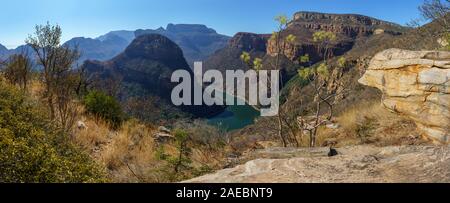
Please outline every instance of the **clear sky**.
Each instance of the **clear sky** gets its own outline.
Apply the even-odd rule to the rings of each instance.
[[[58,23],[63,29],[63,37],[65,41],[73,37],[96,37],[113,30],[129,30],[164,27],[169,23],[186,23],[205,24],[223,34],[233,35],[237,32],[242,31],[261,33],[271,33],[275,25],[273,18],[281,13],[290,16],[299,11],[313,11],[335,13],[353,13],[366,15],[393,22],[404,24],[419,15],[417,8],[424,0],[9,0],[0,2],[0,44],[13,48],[24,43],[24,39],[32,32],[35,24],[43,24],[48,21],[53,24]]]

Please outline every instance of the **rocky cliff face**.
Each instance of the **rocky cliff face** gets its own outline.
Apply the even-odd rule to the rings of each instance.
[[[315,63],[321,60],[321,55],[324,50],[318,50],[318,45],[313,40],[313,33],[319,31],[324,31],[333,32],[337,37],[335,42],[331,45],[330,50],[333,56],[339,56],[350,50],[353,46],[358,38],[367,37],[376,34],[384,34],[399,35],[407,29],[396,24],[361,15],[349,14],[331,14],[311,12],[297,12],[294,16],[286,31],[282,36],[286,36],[292,34],[298,38],[294,44],[295,45],[287,45],[285,55],[292,60],[306,54],[310,55],[311,62]],[[268,42],[267,49],[267,53],[272,56],[279,52],[276,48],[276,44],[273,40]]]
[[[368,69],[364,75],[359,81],[360,83],[380,89],[383,93],[382,103],[389,109],[402,114],[414,120],[418,126],[428,138],[441,143],[450,143],[450,52],[426,51],[411,51],[396,49],[389,49],[375,55],[370,64]]]
[[[394,34],[400,34],[400,31],[403,30],[399,25],[392,23],[380,20],[366,16],[353,14],[333,14],[310,12],[299,12],[294,15],[293,22],[288,26],[313,30],[317,30],[330,31],[334,33],[338,33],[350,37],[354,38],[358,36],[365,36],[373,34],[377,29],[385,30],[383,32],[390,32]]]
[[[249,52],[254,51],[258,51],[262,52],[266,50],[266,45],[267,41],[270,36],[271,35],[258,34],[243,32],[239,32],[241,33],[237,33],[229,42],[227,47],[239,49],[240,50]]]
[[[271,35],[258,34],[252,33],[240,32],[235,35],[232,39],[230,39],[226,47],[218,51],[212,55],[205,61],[204,65],[204,69],[213,69],[222,71],[229,70],[246,70],[249,68],[241,61],[240,57],[243,51],[249,52],[252,57],[264,57],[266,53],[266,44],[268,39]]]

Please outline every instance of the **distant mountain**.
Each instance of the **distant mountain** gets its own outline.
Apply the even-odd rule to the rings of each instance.
[[[204,25],[190,24],[178,24],[180,25],[169,24],[166,29],[162,28],[154,30],[150,29],[144,30],[128,31],[126,30],[112,31],[104,35],[95,38],[75,37],[63,44],[72,47],[77,47],[81,52],[81,56],[78,62],[81,64],[86,60],[98,60],[102,61],[111,59],[124,51],[127,46],[138,36],[145,34],[160,34],[167,37],[180,46],[189,65],[192,66],[194,61],[202,61],[221,48],[225,47],[230,37],[219,34],[213,29],[209,28]],[[0,58],[7,58],[10,54],[18,53],[18,49],[10,50],[2,46],[0,48]]]
[[[121,38],[129,42],[130,43],[134,40],[135,36],[135,35],[134,31],[121,30],[117,31],[112,31],[108,33],[97,38],[95,38],[101,41],[105,41],[112,37],[116,36]]]
[[[182,50],[183,50],[184,56],[191,67],[195,61],[203,61],[215,52],[220,49],[224,48],[227,44],[231,37],[219,34],[213,29],[209,28],[205,25],[191,24],[168,24],[166,28],[159,28],[155,30],[150,29],[146,30],[137,30],[135,33],[136,37],[145,34],[160,34],[167,37],[179,45]]]
[[[171,91],[176,84],[171,82],[171,76],[174,71],[180,69],[188,70],[192,77],[193,73],[183,56],[183,53],[179,46],[166,37],[158,34],[148,34],[137,37],[125,50],[125,51],[112,59],[104,62],[94,61],[86,61],[83,66],[87,69],[91,76],[96,76],[100,79],[109,79],[119,76],[122,80],[123,88],[120,93],[120,97],[121,101],[125,102],[131,98],[137,97],[142,98],[150,97],[155,98],[160,102],[154,106],[171,106]],[[193,106],[189,107],[177,107],[173,106],[164,114],[171,114],[177,111],[177,109],[187,112],[197,117],[207,117],[218,113],[222,111],[222,107]],[[156,112],[148,112],[151,114]],[[143,111],[138,109],[136,111]]]
[[[126,39],[114,34],[110,34],[102,36],[101,40],[99,39],[86,38],[82,37],[74,38],[63,44],[73,48],[77,46],[81,54],[79,62],[81,64],[86,60],[108,60],[121,53],[131,42]]]
[[[8,49],[4,46],[1,44],[0,45],[0,53],[3,52],[8,51]]]
[[[1,44],[0,45],[0,59],[4,59],[8,54],[9,50],[4,46]]]
[[[34,52],[30,46],[26,45],[22,45],[14,49],[8,49],[2,45],[0,43],[0,59],[4,60],[8,58],[10,55],[17,54],[27,54],[30,58],[34,58]]]

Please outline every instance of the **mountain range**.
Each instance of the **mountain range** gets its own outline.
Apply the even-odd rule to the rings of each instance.
[[[214,29],[206,27],[205,25],[193,24],[169,24],[166,29],[162,28],[154,29],[141,29],[134,31],[121,30],[117,31],[112,31],[96,38],[77,37],[71,39],[63,44],[73,48],[77,47],[81,53],[81,56],[78,62],[80,66],[85,60],[98,60],[102,61],[111,59],[122,52],[135,38],[137,36],[153,33],[156,34],[160,34],[167,37],[180,46],[189,65],[192,66],[194,61],[202,61],[219,49],[225,47],[230,37],[223,35],[217,33]],[[0,44],[0,58],[4,59],[13,54],[19,53],[25,45],[9,50]]]
[[[85,61],[84,66],[92,73],[105,78],[119,75],[123,80],[123,84],[129,89],[121,92],[127,94],[121,100],[126,100],[136,96],[151,95],[163,100],[169,99],[170,85],[168,81],[169,74],[176,68],[187,69],[197,60],[205,61],[204,65],[205,69],[214,69],[222,71],[229,69],[249,69],[239,58],[243,51],[249,52],[252,56],[261,58],[265,67],[270,68],[276,52],[274,44],[270,39],[271,34],[260,34],[241,32],[230,38],[224,35],[219,34],[214,30],[203,25],[193,24],[170,24],[165,28],[130,31],[123,30],[110,32],[95,39],[79,37],[70,40],[64,44],[73,47],[77,46],[82,52],[81,64]],[[332,56],[341,56],[353,49],[363,46],[366,41],[377,37],[390,38],[404,34],[408,29],[396,24],[361,15],[343,14],[331,14],[311,12],[298,12],[294,16],[286,31],[282,33],[282,37],[292,34],[297,37],[293,46],[289,46],[281,60],[283,77],[283,83],[287,84],[294,80],[297,73],[298,65],[305,66],[309,64],[300,64],[293,62],[296,58],[308,54],[310,58],[310,65],[320,61],[323,50],[319,49],[318,45],[313,39],[313,33],[317,31],[329,31],[335,33],[337,37],[330,48]],[[0,57],[19,51],[0,47]],[[187,109],[194,114],[202,116],[198,109]],[[211,111],[204,111],[206,116]],[[297,101],[294,97],[291,102]]]
[[[138,36],[145,34],[160,34],[167,37],[179,45],[182,50],[187,61],[192,68],[194,61],[203,61],[218,50],[226,46],[230,38],[230,37],[223,35],[219,34],[213,29],[209,28],[204,25],[192,24],[168,24],[166,29],[162,28],[162,27],[155,30],[150,29],[144,30],[139,30],[135,31],[135,35]]]

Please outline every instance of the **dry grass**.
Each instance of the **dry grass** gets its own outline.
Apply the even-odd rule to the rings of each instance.
[[[81,146],[90,153],[92,157],[104,166],[108,171],[110,178],[113,182],[168,182],[176,180],[170,173],[174,169],[168,168],[167,162],[158,158],[158,149],[163,148],[165,154],[175,157],[178,153],[175,142],[157,143],[152,136],[157,132],[157,128],[153,126],[143,124],[137,120],[131,120],[126,122],[116,131],[110,129],[108,124],[103,121],[86,116],[83,122],[87,125],[87,129],[81,130],[77,129],[74,134],[73,139],[75,143]],[[198,171],[203,168],[214,169],[218,169],[222,166],[224,158],[224,153],[218,149],[211,149],[207,146],[196,143],[191,143],[190,146],[192,152],[189,158],[192,160],[191,171],[186,172],[183,177],[190,178],[199,175]]]
[[[40,99],[42,94],[43,94],[44,88],[43,84],[39,81],[34,79],[29,82],[29,90],[28,90],[32,98],[36,99]]]
[[[108,127],[109,125],[103,121],[100,120],[96,121],[92,119],[87,119],[83,116],[81,119],[86,125],[88,129],[75,129],[73,137],[74,142],[80,146],[81,146],[86,150],[93,152],[100,147],[107,144],[111,142],[111,137],[112,133]]]
[[[118,131],[114,131],[109,128],[110,125],[104,121],[87,117],[84,121],[88,129],[76,130],[74,137],[74,142],[86,149],[94,158],[105,166],[110,173],[112,180],[116,182],[140,182],[145,180],[145,168],[149,166],[152,162],[157,162],[155,154],[155,143],[151,135],[156,131],[153,127],[144,125],[135,120],[127,121]]]
[[[337,146],[343,146],[363,144],[372,144],[382,146],[392,145],[417,144],[423,143],[424,141],[420,139],[420,134],[417,130],[413,121],[394,113],[386,109],[378,102],[364,102],[354,106],[337,117],[336,120],[341,127],[335,130],[326,128],[324,127],[319,130],[318,143],[322,145],[326,145],[326,143],[337,142]]]

